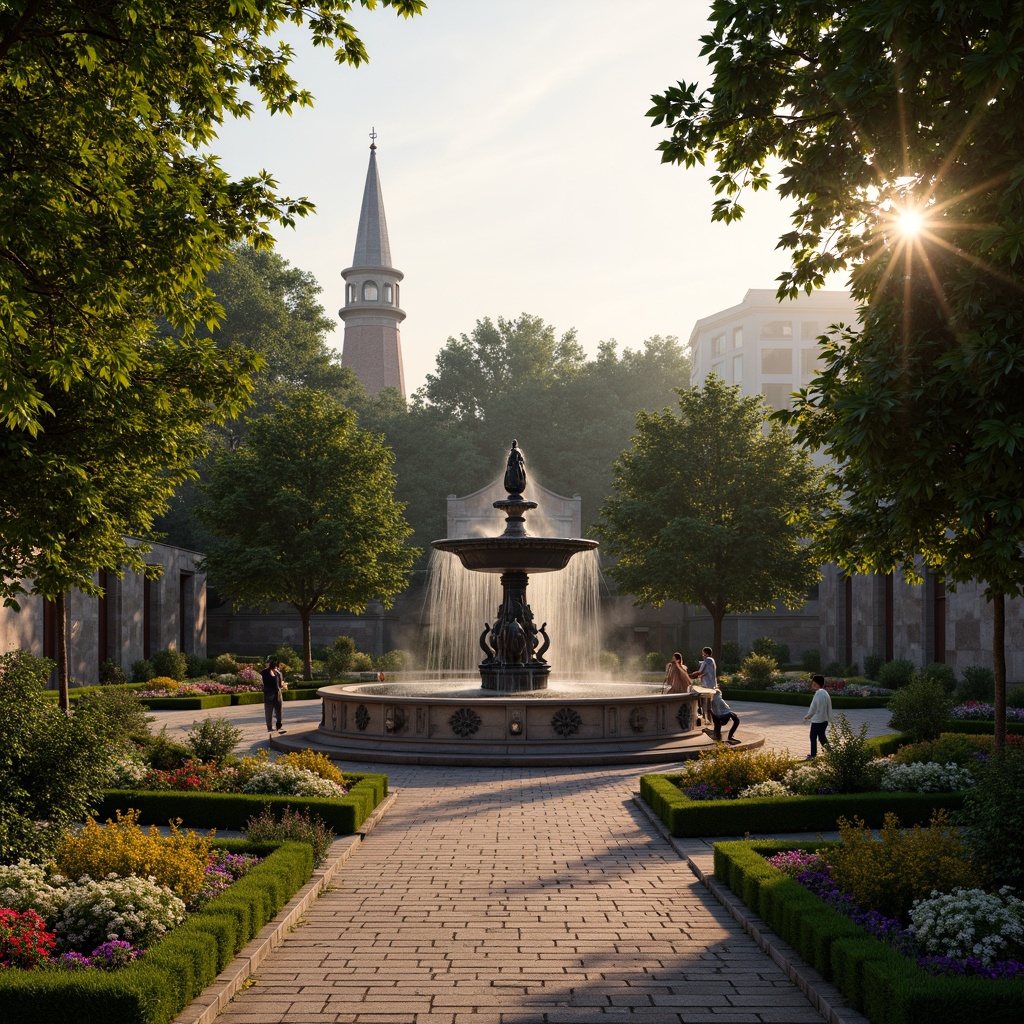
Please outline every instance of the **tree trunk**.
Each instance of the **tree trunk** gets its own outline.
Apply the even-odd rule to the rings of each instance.
[[[713,629],[712,643],[708,645],[702,642],[701,647],[710,645],[713,651],[713,656],[716,660],[716,664],[720,664],[722,641],[722,625],[725,613],[722,609],[722,603],[716,602],[710,602],[705,605],[712,619]]]
[[[993,663],[994,685],[994,752],[1000,752],[1004,749],[1006,740],[1006,672],[1005,649],[1005,595],[1000,593],[993,596]]]
[[[56,596],[54,604],[55,638],[57,670],[59,701],[59,707],[66,713],[70,712],[69,693],[69,682],[67,636],[67,615],[65,594],[61,593]]]

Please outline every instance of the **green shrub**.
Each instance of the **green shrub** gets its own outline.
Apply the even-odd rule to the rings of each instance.
[[[977,764],[979,752],[992,752],[992,736],[975,736],[953,733],[942,733],[939,738],[903,745],[893,755],[893,762],[903,764],[935,762],[941,764],[954,763],[961,766],[969,767]]]
[[[619,671],[621,664],[619,656],[615,651],[601,651],[599,658],[599,664],[602,671],[608,673],[615,673]]]
[[[7,711],[0,756],[0,863],[14,862],[23,856],[38,861],[50,854],[73,823],[83,821],[103,789],[116,748],[112,742],[113,730],[101,716],[88,709],[66,714],[43,693],[54,663],[21,650],[0,655],[0,703]]]
[[[813,649],[808,649],[802,653],[800,662],[802,670],[812,673],[820,672],[821,668],[821,660],[820,651]]]
[[[233,753],[242,737],[242,730],[234,725],[229,719],[209,716],[201,722],[194,722],[186,734],[186,744],[194,756],[205,763],[222,761]]]
[[[157,651],[150,655],[149,660],[157,676],[165,676],[180,682],[186,678],[188,664],[186,655],[181,650],[169,649]]]
[[[239,670],[239,664],[233,655],[226,653],[217,656],[214,660],[214,666],[216,674],[237,674]]]
[[[145,708],[135,691],[124,689],[100,689],[82,695],[75,703],[75,714],[93,714],[103,723],[112,743],[121,744],[128,742],[134,737],[148,735],[150,719]]]
[[[187,678],[194,679],[201,678],[216,672],[215,659],[205,658],[193,653],[186,653],[186,674]]]
[[[951,695],[956,687],[956,675],[951,667],[942,663],[934,662],[925,666],[921,671],[920,676],[927,680],[933,680],[941,685],[944,694]]]
[[[720,671],[727,672],[734,672],[738,670],[742,659],[742,654],[738,643],[731,641],[723,641],[717,664]],[[688,664],[697,664],[701,658],[694,658],[693,660],[685,662]]]
[[[373,660],[370,654],[357,651],[353,656],[351,666],[351,670],[357,672],[364,672],[373,670]]]
[[[396,649],[381,654],[374,661],[374,665],[379,671],[392,672],[401,671],[407,667],[411,659],[407,651]]]
[[[851,895],[857,905],[905,921],[914,900],[928,898],[934,890],[949,892],[958,887],[971,888],[979,882],[977,868],[972,865],[971,851],[958,829],[951,827],[947,811],[935,811],[927,828],[916,825],[910,830],[901,828],[896,814],[887,813],[877,838],[858,818],[851,822],[844,818],[839,820],[840,844],[822,849],[821,853],[839,887]]]
[[[864,662],[864,676],[869,680],[874,681],[878,681],[881,669],[885,662],[884,655],[873,654],[865,657]]]
[[[754,654],[765,656],[773,659],[779,663],[787,663],[789,659],[789,646],[783,643],[779,643],[766,636],[755,638],[750,651]]]
[[[962,672],[963,678],[956,691],[956,696],[959,701],[990,701],[994,699],[994,674],[991,668],[983,666],[969,666],[964,668]]]
[[[1024,800],[1020,797],[1024,789],[1024,751],[1009,749],[992,757],[982,770],[978,784],[966,794],[964,807],[957,819],[965,828],[969,843],[979,862],[985,865],[996,883],[1020,888],[1024,883],[1024,857],[1021,837],[1024,833]]]
[[[286,668],[292,674],[299,673],[303,670],[304,664],[302,656],[291,646],[287,644],[281,644],[275,651],[273,656],[277,658],[280,664]]]
[[[119,664],[112,659],[108,658],[100,664],[98,672],[98,678],[101,685],[123,685],[128,683],[128,678]]]
[[[822,783],[834,792],[839,794],[869,792],[878,790],[880,782],[880,770],[875,764],[875,752],[867,738],[867,722],[855,734],[845,714],[838,714],[833,718],[829,732],[829,746],[819,753],[817,760],[817,770]]]
[[[186,746],[171,739],[165,725],[159,733],[152,737],[143,753],[147,762],[154,768],[166,771],[172,771],[180,767],[193,757],[192,751]]]
[[[941,733],[949,718],[952,702],[947,696],[942,683],[936,678],[928,678],[915,673],[910,683],[895,692],[890,699],[888,706],[890,711],[889,726],[898,731],[908,734],[914,742],[936,739]]]
[[[854,663],[846,663],[838,661],[832,661],[825,666],[823,670],[823,674],[828,677],[837,678],[843,678],[858,675],[858,666]]]
[[[1012,687],[1007,687],[1006,700],[1007,707],[1016,708],[1024,707],[1024,686],[1017,685]]]
[[[143,659],[132,662],[131,677],[133,683],[144,683],[149,681],[154,678],[157,674],[153,666],[148,660]]]
[[[698,760],[687,763],[678,779],[678,784],[682,789],[698,783],[706,783],[722,794],[737,793],[751,785],[767,781],[781,781],[793,765],[792,758],[786,753],[765,748],[750,750],[743,750],[727,747],[717,747],[699,754]]]
[[[906,659],[897,659],[885,663],[880,670],[878,680],[879,684],[891,689],[902,688],[910,683],[915,673],[914,663]]]
[[[656,651],[649,651],[644,656],[644,667],[647,672],[657,672],[663,670],[668,661],[671,659]]]
[[[330,678],[336,678],[352,670],[352,661],[356,653],[356,644],[354,639],[348,635],[342,634],[335,638],[324,660]]]
[[[767,689],[771,684],[778,668],[777,663],[773,657],[754,653],[749,655],[741,664],[740,670],[747,688],[757,690]]]

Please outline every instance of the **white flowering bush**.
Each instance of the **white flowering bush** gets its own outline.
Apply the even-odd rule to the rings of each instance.
[[[105,784],[107,788],[116,789],[131,789],[140,785],[150,769],[140,754],[124,752],[116,755],[111,762]]]
[[[881,787],[882,791],[927,793],[940,792],[954,792],[971,788],[975,780],[970,770],[954,763],[940,764],[933,761],[908,764],[889,763],[882,770]]]
[[[766,780],[745,788],[738,793],[739,798],[753,797],[782,797],[795,795],[784,783],[774,780]]]
[[[59,875],[50,876],[42,865],[21,858],[16,865],[0,865],[0,907],[14,910],[23,913],[28,910],[34,910],[50,924],[55,920],[66,897],[66,879]]]
[[[159,885],[154,879],[131,876],[120,878],[112,874],[103,880],[94,880],[86,876],[67,887],[65,902],[56,920],[54,930],[61,948],[83,950],[92,948],[107,941],[122,940],[144,948],[182,921],[186,914],[185,903],[168,887]]]
[[[345,794],[344,788],[310,771],[279,762],[269,762],[252,776],[242,789],[244,793],[335,798]]]
[[[957,888],[948,894],[933,893],[929,899],[915,901],[910,913],[911,930],[919,945],[930,954],[958,959],[977,958],[986,965],[1001,960],[1024,958],[1024,902],[1013,895],[1011,887],[1004,887],[994,894],[978,889]]]

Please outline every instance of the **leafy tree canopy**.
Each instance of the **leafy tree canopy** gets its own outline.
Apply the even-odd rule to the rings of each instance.
[[[716,218],[727,221],[742,214],[738,201],[744,187],[765,188],[776,169],[779,194],[793,202],[793,228],[779,243],[792,252],[792,268],[781,278],[781,293],[819,286],[828,272],[849,267],[853,292],[866,303],[862,329],[826,346],[824,372],[801,397],[794,416],[799,436],[834,458],[833,485],[845,504],[815,524],[822,550],[853,570],[882,572],[901,566],[914,578],[919,557],[952,583],[979,579],[994,604],[993,648],[998,742],[1004,733],[1005,661],[1003,623],[1005,595],[1024,591],[1024,551],[1019,540],[1024,519],[1024,281],[1020,272],[1024,219],[1021,71],[1024,54],[1024,5],[1015,0],[952,4],[921,0],[820,3],[815,0],[718,0],[705,46],[714,79],[706,90],[682,82],[656,98],[650,116],[671,128],[662,159],[688,164],[715,162]]]
[[[266,171],[234,181],[205,150],[225,117],[249,116],[253,95],[275,114],[313,101],[288,72],[294,53],[286,43],[271,44],[267,38],[289,23],[307,27],[315,45],[335,47],[339,61],[357,64],[366,59],[365,49],[347,18],[356,0],[322,0],[313,6],[280,0],[239,0],[198,5],[180,0],[14,0],[0,5],[0,202],[7,214],[0,223],[0,423],[35,433],[48,410],[47,387],[99,376],[125,387],[137,344],[157,315],[186,332],[197,322],[213,323],[218,309],[204,278],[235,242],[268,243],[273,225],[288,225],[311,209],[306,199],[282,197]],[[423,10],[423,0],[378,0],[405,17]],[[359,0],[362,7],[377,7],[377,0]]]
[[[417,552],[404,543],[411,532],[403,516],[403,506],[395,501],[391,454],[377,436],[355,426],[356,415],[323,393],[302,388],[270,413],[253,420],[239,448],[220,450],[197,513],[214,536],[203,564],[216,588],[242,605],[264,610],[276,602],[292,603],[302,619],[306,678],[311,678],[310,616],[314,611],[364,611],[369,601],[379,600],[386,605],[407,585],[407,574]]]
[[[603,503],[599,531],[608,552],[619,560],[609,571],[623,590],[636,596],[637,603],[659,605],[669,600],[705,606],[714,621],[714,650],[721,650],[721,623],[726,613],[756,611],[771,607],[777,600],[799,608],[820,575],[793,519],[797,510],[807,515],[820,508],[822,497],[817,469],[780,424],[765,425],[769,412],[761,396],[740,397],[738,386],[728,386],[712,374],[701,388],[679,389],[678,409],[639,414],[631,447],[616,461],[612,495]]]
[[[619,351],[614,340],[601,343],[596,358],[587,359],[571,330],[558,338],[554,329],[537,317],[524,314],[515,320],[480,320],[471,335],[449,340],[425,386],[414,396],[408,411],[398,395],[382,393],[359,413],[366,428],[384,434],[396,457],[397,495],[408,504],[408,513],[421,549],[446,533],[446,496],[452,493],[467,494],[489,483],[502,473],[511,437],[517,437],[529,460],[531,479],[561,494],[581,494],[585,529],[593,522],[610,486],[612,464],[631,438],[639,409],[658,409],[675,400],[674,389],[689,380],[689,361],[676,338],[651,337],[640,349]],[[501,524],[496,512],[496,533]]]

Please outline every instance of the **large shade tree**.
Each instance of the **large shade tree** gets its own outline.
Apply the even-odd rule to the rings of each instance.
[[[265,172],[233,180],[207,150],[224,118],[249,116],[254,100],[282,114],[313,101],[289,73],[294,49],[269,38],[290,24],[307,27],[314,43],[335,48],[339,61],[359,64],[367,54],[348,17],[356,0],[323,0],[313,5],[280,0],[192,3],[185,0],[13,0],[0,5],[0,206],[6,213],[0,220],[0,424],[35,432],[46,409],[45,380],[63,385],[96,374],[118,381],[156,314],[183,330],[215,318],[217,308],[204,277],[237,241],[268,243],[274,225],[289,224],[312,208],[306,200],[279,196],[273,178]],[[406,17],[423,9],[423,0],[379,0]],[[363,7],[378,6],[378,0],[359,0]]]
[[[197,513],[213,535],[203,564],[216,588],[240,604],[266,611],[275,603],[290,603],[301,616],[305,679],[312,679],[311,615],[318,611],[364,612],[370,600],[379,600],[387,607],[407,583],[408,573],[417,552],[405,543],[411,531],[394,496],[393,458],[378,436],[356,427],[356,414],[321,392],[305,388],[252,422],[239,448],[219,451]]]
[[[794,444],[787,430],[777,423],[766,426],[769,410],[760,396],[741,397],[738,390],[711,374],[702,386],[678,391],[678,409],[638,415],[636,436],[614,465],[613,494],[602,504],[600,533],[607,552],[618,560],[608,571],[623,590],[635,596],[637,603],[659,606],[668,600],[704,606],[713,621],[713,650],[721,650],[722,622],[727,613],[762,611],[778,601],[800,608],[820,574],[794,520],[797,512],[805,515],[819,508],[823,498],[818,472],[804,450]]]
[[[781,278],[780,294],[821,285],[829,272],[849,268],[852,291],[866,305],[863,326],[825,347],[825,371],[798,400],[795,419],[800,436],[833,456],[832,482],[844,504],[814,524],[821,551],[852,571],[903,573],[919,580],[921,561],[952,585],[977,580],[992,603],[997,745],[1005,736],[1005,600],[1024,593],[1024,280],[1021,269],[1024,215],[1021,69],[1024,65],[1024,4],[1002,0],[950,5],[921,0],[821,3],[814,0],[718,0],[703,48],[712,65],[709,87],[682,82],[656,97],[650,116],[671,130],[661,145],[663,159],[689,165],[711,161],[718,198],[712,216],[725,222],[741,215],[743,189],[767,187],[774,173],[780,196],[792,203],[793,229],[779,240],[792,254],[792,266]]]
[[[96,374],[64,386],[48,382],[40,391],[47,411],[38,413],[39,431],[0,430],[0,460],[3,466],[3,485],[0,489],[0,593],[6,605],[18,606],[18,597],[30,591],[55,605],[55,646],[60,705],[67,711],[69,678],[65,595],[74,588],[87,595],[102,596],[99,572],[121,577],[126,569],[157,576],[162,567],[147,560],[154,519],[165,511],[174,489],[195,475],[194,463],[207,449],[206,424],[237,414],[248,403],[250,374],[257,364],[242,350],[217,351],[209,342],[194,341],[186,345],[164,338],[152,338],[123,366],[118,382]]]

